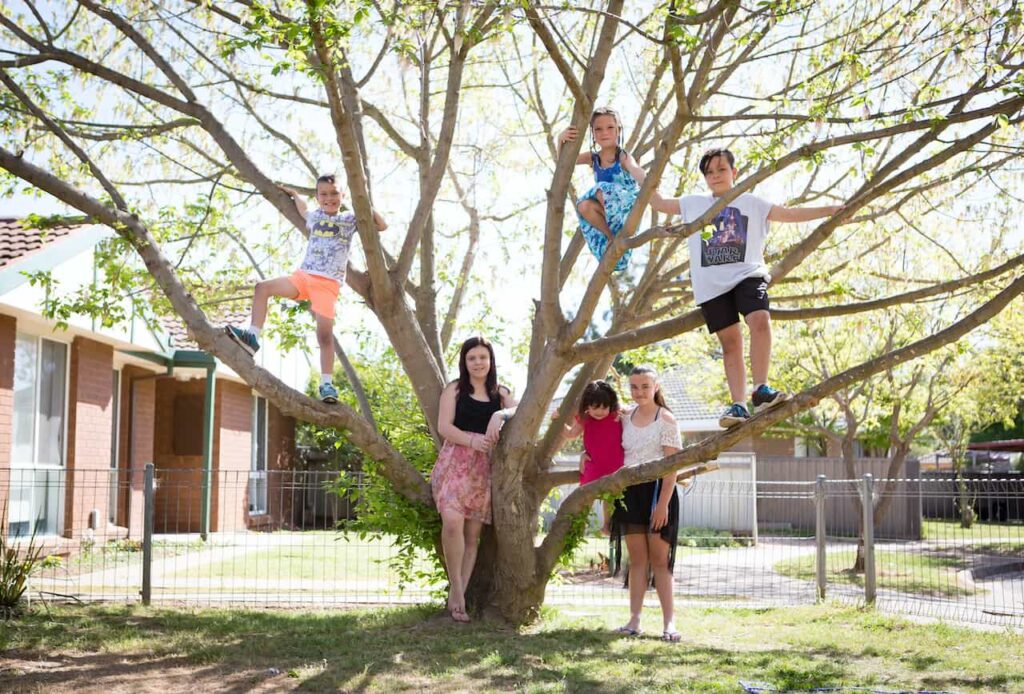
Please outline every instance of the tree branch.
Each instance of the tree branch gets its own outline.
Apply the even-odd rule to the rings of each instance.
[[[399,492],[411,500],[426,505],[433,505],[429,486],[423,476],[366,421],[344,404],[327,405],[316,401],[290,388],[274,376],[254,363],[223,331],[211,325],[188,291],[180,282],[145,225],[134,215],[110,208],[0,146],[0,167],[113,229],[130,242],[141,257],[150,273],[188,327],[201,348],[227,364],[250,385],[273,402],[284,414],[324,426],[343,428],[354,443],[379,462],[383,473]]]
[[[1016,279],[994,297],[967,316],[935,334],[844,371],[796,395],[786,402],[751,418],[748,422],[711,436],[670,456],[636,466],[627,467],[573,491],[564,499],[553,521],[549,532],[538,549],[538,571],[549,572],[556,561],[576,514],[587,508],[600,494],[620,492],[632,484],[656,479],[674,470],[712,460],[722,451],[746,439],[757,435],[776,424],[814,406],[823,398],[841,389],[954,342],[995,316],[1009,303],[1024,292],[1024,276]]]

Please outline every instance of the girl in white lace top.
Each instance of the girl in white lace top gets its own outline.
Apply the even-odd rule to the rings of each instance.
[[[612,525],[613,538],[620,542],[624,537],[631,562],[626,582],[629,587],[631,613],[629,622],[616,631],[629,635],[639,635],[644,596],[652,573],[663,616],[663,641],[678,642],[680,637],[674,625],[673,577],[672,572],[679,520],[678,496],[675,483],[677,474],[673,471],[656,480],[629,486],[616,504]],[[681,449],[681,440],[676,422],[666,405],[654,369],[644,365],[633,369],[629,379],[631,396],[637,405],[624,417],[622,441],[625,454],[625,466],[634,466],[660,459]]]

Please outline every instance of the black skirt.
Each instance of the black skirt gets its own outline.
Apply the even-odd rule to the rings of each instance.
[[[650,528],[652,512],[661,488],[661,479],[629,486],[625,490],[622,497],[616,501],[612,517],[611,537],[612,543],[611,572],[614,576],[621,566],[622,536],[632,534],[651,534]],[[673,571],[679,527],[679,501],[677,488],[673,488],[673,492],[668,506],[668,522],[657,532],[670,547],[668,563],[669,572]],[[625,582],[628,586],[628,572]]]

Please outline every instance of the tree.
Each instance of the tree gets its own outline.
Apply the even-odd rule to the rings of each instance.
[[[909,456],[931,432],[937,418],[959,409],[975,376],[972,353],[964,342],[935,351],[912,362],[886,368],[875,376],[837,390],[809,417],[807,413],[793,421],[793,426],[803,433],[822,436],[839,450],[846,480],[859,480],[857,445],[879,450],[888,461],[874,497],[872,512],[874,526],[879,528],[895,496]],[[787,348],[788,383],[798,388],[826,378],[832,373],[841,372],[866,356],[877,358],[930,333],[935,327],[924,307],[901,307],[882,311],[881,320],[863,321],[842,331],[824,320],[809,338],[791,343]],[[860,540],[852,571],[864,572],[863,499],[855,495]]]
[[[745,6],[736,1],[636,5],[610,0],[592,8],[509,2],[243,1],[229,3],[78,0],[73,6],[42,10],[29,0],[0,10],[0,76],[5,120],[0,158],[9,190],[28,183],[116,230],[202,348],[215,354],[289,416],[344,429],[399,495],[427,510],[433,504],[424,475],[364,416],[347,406],[327,407],[289,389],[255,365],[208,321],[194,298],[204,291],[203,267],[184,273],[194,242],[173,263],[162,249],[184,225],[198,240],[239,201],[259,200],[301,230],[293,204],[275,185],[317,173],[317,152],[339,152],[365,257],[365,268],[351,267],[347,280],[392,344],[436,443],[437,402],[447,377],[443,343],[456,333],[461,297],[457,284],[445,311],[439,307],[437,252],[443,220],[435,213],[443,187],[457,197],[484,174],[464,161],[478,133],[493,126],[494,103],[520,110],[516,127],[550,172],[538,257],[531,259],[540,279],[526,352],[529,374],[518,414],[507,424],[493,462],[494,526],[483,542],[469,597],[517,623],[535,618],[554,565],[572,532],[574,516],[599,495],[708,460],[725,447],[812,406],[823,397],[955,341],[993,316],[1024,289],[1020,257],[996,243],[991,254],[1003,263],[965,265],[956,277],[916,282],[910,271],[885,283],[886,293],[853,301],[816,289],[821,275],[802,274],[812,259],[835,256],[837,233],[844,239],[842,269],[859,263],[853,244],[884,222],[897,236],[915,232],[899,215],[906,204],[990,186],[1006,186],[1021,152],[1018,132],[1024,105],[1018,9],[991,1],[958,9],[941,3],[800,3],[782,0]],[[957,293],[970,296],[973,310],[933,334],[833,375],[784,405],[660,461],[622,471],[568,495],[546,537],[537,544],[536,517],[543,497],[566,477],[550,471],[558,428],[546,426],[545,408],[568,373],[574,374],[562,411],[564,416],[587,381],[606,372],[617,353],[699,328],[699,311],[692,310],[681,249],[733,196],[724,196],[700,221],[666,228],[643,212],[655,185],[667,176],[680,191],[697,185],[689,164],[709,138],[735,147],[745,167],[734,194],[773,184],[792,202],[843,200],[843,213],[812,228],[792,231],[772,254],[772,276],[811,305],[776,311],[777,321],[849,316]],[[595,104],[617,90],[639,103],[627,145],[649,173],[626,227],[600,263],[581,255],[579,234],[565,240],[567,198],[582,137],[553,157],[554,126],[564,120],[583,129]],[[404,236],[395,243],[372,234],[371,201],[379,197],[382,152],[389,152],[416,180]],[[611,271],[627,247],[647,250],[647,262],[619,278]],[[199,185],[204,201],[180,214],[145,198],[190,197]],[[469,272],[475,247],[471,236],[466,258]],[[994,241],[997,231],[983,228],[978,235]],[[483,114],[467,126],[461,116]]]
[[[962,368],[966,373],[966,390],[955,406],[941,412],[931,426],[932,434],[942,445],[952,461],[957,478],[957,506],[962,528],[970,528],[975,520],[974,496],[963,474],[968,465],[967,448],[970,441],[1014,438],[1011,431],[1007,436],[1007,429],[1015,424],[1019,430],[1021,419],[1021,393],[1024,388],[1024,342],[1019,333],[1022,308],[1019,299],[992,321],[978,338],[979,346],[972,351],[969,361]]]

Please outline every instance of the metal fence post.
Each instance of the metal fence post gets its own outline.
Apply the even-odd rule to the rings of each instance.
[[[824,600],[826,595],[827,572],[826,555],[826,491],[825,487],[826,475],[822,474],[817,476],[815,492],[815,506],[816,516],[815,527],[816,549],[816,568],[817,600]]]
[[[867,605],[874,605],[876,598],[876,585],[873,516],[873,476],[869,474],[864,474],[862,484],[862,495],[864,542],[864,581],[865,601]]]
[[[154,524],[154,463],[146,463],[144,471],[144,530],[142,552],[142,584],[141,593],[143,605],[149,605],[151,601],[151,592],[152,544]]]

